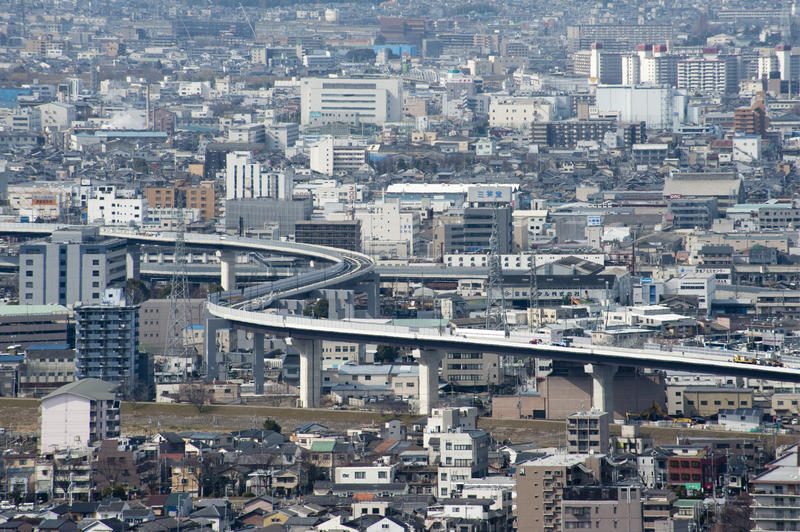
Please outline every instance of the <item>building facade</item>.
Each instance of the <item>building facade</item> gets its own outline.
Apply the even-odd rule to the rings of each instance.
[[[71,306],[80,301],[85,304],[98,304],[102,302],[103,291],[108,287],[124,285],[127,275],[127,244],[124,240],[100,237],[98,227],[77,227],[53,232],[49,239],[24,244],[20,246],[19,298],[22,305],[32,305],[53,304]]]
[[[138,305],[128,305],[120,289],[107,290],[102,305],[75,305],[76,319],[76,378],[80,379],[89,378],[98,379],[115,384],[126,398],[134,398],[139,378],[139,360]]]

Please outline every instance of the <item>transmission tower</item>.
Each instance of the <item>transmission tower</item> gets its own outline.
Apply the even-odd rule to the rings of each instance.
[[[529,320],[529,331],[533,333],[533,318],[535,317],[538,326],[541,319],[539,308],[539,303],[538,282],[536,272],[536,257],[535,250],[532,250],[530,255],[529,270],[529,299],[528,308],[531,309]]]
[[[173,265],[170,284],[169,309],[164,355],[168,359],[183,358],[184,382],[188,381],[188,365],[192,357],[186,336],[186,332],[190,324],[190,316],[188,296],[187,269],[187,260],[185,246],[185,220],[183,211],[179,209],[179,216],[176,232]]]
[[[498,222],[497,217],[497,209],[495,208],[493,212],[492,223],[492,231],[490,239],[490,246],[488,266],[488,274],[486,290],[486,329],[502,329],[507,337],[509,334],[505,312],[505,303],[502,264],[499,249]]]

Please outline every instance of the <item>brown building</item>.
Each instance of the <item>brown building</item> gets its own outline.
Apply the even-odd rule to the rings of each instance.
[[[635,486],[582,486],[565,489],[562,500],[562,525],[558,530],[583,529],[589,528],[596,531],[604,531],[611,532],[621,530],[625,530],[629,532],[642,532],[643,528],[641,492],[640,488]]]
[[[359,252],[361,251],[361,220],[340,220],[336,221],[326,220],[302,220],[295,223],[295,242],[302,243],[327,246]]]
[[[739,107],[734,110],[734,132],[739,133],[750,134],[765,135],[768,125],[768,119],[762,102],[758,102],[751,107]]]
[[[196,185],[183,183],[176,186],[152,187],[146,187],[144,192],[149,208],[180,208],[199,209],[201,221],[208,221],[216,216],[215,191],[213,182],[204,181]]]
[[[565,489],[602,483],[604,455],[576,454],[556,454],[524,462],[518,466],[515,474],[517,497],[517,528],[529,532],[554,532],[563,530],[562,507]],[[619,530],[625,530],[627,525],[623,525]]]

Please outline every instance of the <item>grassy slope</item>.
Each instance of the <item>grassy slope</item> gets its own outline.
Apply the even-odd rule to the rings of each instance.
[[[152,433],[158,430],[217,430],[226,431],[261,427],[263,420],[269,417],[277,421],[286,432],[299,425],[309,422],[318,422],[338,431],[370,424],[380,425],[385,421],[395,418],[407,423],[420,417],[415,415],[398,415],[369,412],[320,409],[304,409],[258,406],[214,406],[199,412],[196,407],[184,404],[122,403],[122,431],[131,434]],[[479,427],[489,432],[499,441],[509,439],[513,442],[534,442],[543,446],[554,446],[564,443],[564,423],[559,421],[480,418]],[[14,432],[33,433],[38,432],[39,416],[37,400],[0,398],[0,426]],[[768,438],[772,441],[772,435],[727,432],[665,427],[641,427],[641,434],[653,438],[657,444],[675,443],[676,436],[729,437]],[[797,442],[797,435],[777,435],[778,444]],[[619,426],[611,426],[611,434],[619,434]]]

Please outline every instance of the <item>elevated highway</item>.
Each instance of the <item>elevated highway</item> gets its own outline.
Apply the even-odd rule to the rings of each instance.
[[[212,295],[208,303],[208,311],[213,317],[207,322],[205,354],[210,379],[215,377],[217,355],[216,330],[223,327],[245,328],[255,333],[256,357],[263,361],[263,334],[272,334],[289,338],[300,354],[301,366],[301,401],[304,407],[318,406],[321,386],[321,340],[332,340],[393,345],[417,350],[420,364],[420,412],[427,413],[436,401],[438,366],[445,352],[478,352],[519,357],[538,357],[586,364],[593,378],[593,405],[606,410],[611,409],[609,389],[617,366],[629,366],[746,377],[786,382],[800,382],[800,370],[783,367],[761,366],[737,363],[727,358],[704,354],[611,348],[529,344],[525,335],[504,336],[481,330],[454,333],[449,330],[391,326],[376,320],[339,320],[315,319],[278,313],[271,305],[281,299],[291,299],[316,290],[358,282],[375,271],[375,264],[364,254],[320,246],[219,235],[186,233],[184,239],[187,246],[212,247],[220,252],[224,292]],[[235,251],[265,252],[303,257],[324,263],[324,267],[272,282],[235,289]],[[144,233],[120,228],[102,228],[101,234],[141,244],[174,244],[175,232]],[[389,275],[443,276],[443,272],[420,268],[416,273],[400,267]],[[32,228],[25,227],[14,230],[32,232]]]

